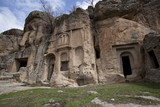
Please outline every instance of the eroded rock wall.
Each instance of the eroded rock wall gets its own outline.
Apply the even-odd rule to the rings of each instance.
[[[151,43],[148,44],[150,36],[146,36],[144,44],[145,44],[145,53],[143,47],[143,40],[145,35],[154,30],[159,31],[160,29],[160,13],[159,15],[160,5],[159,0],[103,0],[98,2],[94,8],[90,6],[87,10],[85,10],[78,8],[75,11],[68,15],[65,14],[56,18],[46,13],[38,11],[34,11],[29,14],[25,21],[24,31],[12,29],[1,34],[0,35],[0,75],[11,75],[16,78],[17,81],[26,82],[32,84],[36,83],[49,84],[52,86],[73,87],[89,84],[121,82],[126,80],[135,81],[143,79],[145,75],[145,69],[147,74],[145,78],[152,80],[158,81],[159,74],[156,75],[154,80],[154,75],[150,76],[153,72],[148,72],[153,70],[146,64],[150,64],[147,56],[149,47],[154,50],[156,57],[158,57],[158,43],[157,41],[153,47]],[[153,41],[157,36],[153,36]],[[154,54],[152,52],[148,54]]]
[[[141,0],[143,1],[135,0],[105,0],[98,2],[93,10],[95,12],[94,16],[95,30],[95,45],[96,55],[99,53],[100,58],[97,58],[97,65],[100,82],[106,82],[104,83],[114,82],[118,82],[122,81],[126,78],[131,81],[143,79],[145,74],[144,71],[144,61],[143,42],[142,42],[145,35],[152,31],[151,29],[158,30],[159,28],[159,5],[158,0],[150,1],[152,0]],[[124,65],[125,60],[124,60],[128,55],[129,64],[131,71],[128,76],[124,71],[125,67],[123,67],[128,65]],[[152,9],[156,11],[151,13]],[[152,17],[150,17],[151,15],[152,13]]]
[[[49,43],[48,43],[51,36],[51,34],[53,31],[52,27],[53,29],[54,18],[50,15],[46,13],[38,11],[34,11],[29,14],[25,21],[24,34],[22,39],[20,43],[21,48],[24,52],[26,48],[29,47],[31,48],[31,51],[28,57],[28,65],[27,63],[28,71],[28,78],[27,82],[32,84],[35,83],[41,83],[42,79],[42,74],[43,76],[45,62],[44,61],[44,55],[46,52],[48,48]]]
[[[2,68],[4,72],[8,72],[12,74],[16,74],[16,78],[19,78],[21,82],[34,83],[40,82],[41,81],[41,77],[43,73],[44,67],[44,54],[46,51],[49,43],[48,42],[50,38],[52,32],[51,29],[54,26],[51,26],[54,21],[54,18],[48,14],[43,12],[38,11],[34,11],[30,13],[26,19],[25,22],[24,32],[15,30],[11,30],[7,31],[1,34],[7,34],[1,36],[3,43],[2,41],[2,45],[0,45],[2,47],[1,58],[0,56],[1,62],[1,70]]]
[[[152,32],[152,33],[147,34],[144,39],[144,43],[145,55],[145,64],[146,78],[147,80],[155,82],[160,82],[160,71],[159,67],[160,59],[159,53],[160,55],[160,44],[159,46],[160,42],[159,44],[160,38],[160,33],[156,32]]]
[[[160,1],[158,0],[142,0],[141,3],[142,1],[141,6],[142,4],[141,11],[136,14],[133,18],[133,21],[135,21],[139,23],[145,25],[143,26],[147,26],[154,30],[159,31],[160,31]]]
[[[95,58],[94,48],[92,35],[91,33],[91,29],[89,16],[87,12],[85,10],[78,8],[77,10],[69,15],[63,15],[55,19],[55,27],[54,32],[52,36],[48,50],[48,54],[53,54],[55,57],[55,62],[54,64],[55,66],[52,78],[51,77],[50,83],[55,83],[52,85],[67,86],[73,86],[89,84],[93,84],[97,83],[97,76]],[[64,70],[62,69],[63,65],[62,63],[67,61],[68,66],[68,70]]]
[[[3,55],[5,55],[13,53],[19,51],[19,44],[22,38],[23,32],[23,31],[16,29],[11,29],[7,31],[6,31],[1,34],[0,35],[0,56]]]
[[[135,21],[145,26],[147,26],[154,30],[160,30],[160,13],[159,15],[160,7],[160,1],[158,0],[102,0],[96,4],[94,18],[95,16],[95,20],[102,20],[108,18],[114,17],[117,16],[127,19]]]
[[[130,19],[134,17],[134,15],[138,13],[140,11],[141,5],[139,0],[103,0],[99,2],[98,2],[95,7],[95,14],[94,16],[96,20],[104,20],[104,19],[113,17],[117,16],[126,18]]]
[[[144,36],[150,32],[150,29],[147,28],[135,22],[125,19],[117,17],[113,17],[115,18],[111,18],[100,21],[97,22],[97,35],[99,38],[100,56],[101,65],[103,73],[104,78],[102,79],[105,79],[100,81],[105,82],[114,82],[123,81],[124,79],[123,65],[122,58],[124,56],[129,56],[130,62],[131,63],[132,75],[128,76],[127,76],[129,80],[138,80],[136,79],[141,78],[140,76],[142,72],[144,64],[143,60],[142,43]]]
[[[20,41],[21,41],[23,33],[23,31],[18,29],[11,29],[9,30],[4,32],[0,34],[0,77],[4,75],[8,76],[6,75],[8,75],[7,72],[9,72],[13,62],[14,62],[14,60],[15,56],[19,56],[17,55],[20,50],[18,49],[20,48],[19,45]]]

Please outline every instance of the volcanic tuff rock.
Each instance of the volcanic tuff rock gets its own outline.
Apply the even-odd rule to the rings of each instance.
[[[120,17],[131,18],[140,11],[141,4],[140,6],[139,0],[104,0],[99,2],[98,2],[95,7],[95,16],[96,20],[101,20],[112,17],[118,16]]]
[[[23,31],[19,29],[12,29],[2,32],[3,35],[12,35],[19,36],[23,36]]]
[[[74,87],[89,84],[104,83],[121,82],[126,80],[129,81],[136,81],[144,79],[145,75],[148,80],[158,81],[159,73],[159,68],[158,64],[160,62],[158,46],[159,48],[159,36],[154,36],[155,34],[148,34],[152,36],[145,36],[145,35],[154,30],[160,30],[160,5],[159,0],[104,0],[98,2],[94,8],[90,6],[87,10],[85,10],[78,8],[69,15],[65,14],[56,18],[46,13],[38,11],[34,11],[29,14],[25,21],[24,31],[13,29],[3,32],[0,36],[0,78],[7,75],[12,77],[21,82],[26,82],[32,84],[36,83],[49,84],[52,86],[69,87]],[[151,39],[155,40],[154,45],[148,41]],[[152,66],[154,69],[158,72],[153,72]],[[143,43],[144,36],[145,38],[144,43],[144,46]],[[149,60],[151,56],[153,60]],[[151,75],[154,73],[157,75]]]
[[[155,30],[160,30],[160,1],[158,0],[105,0],[98,2],[95,7],[95,19],[98,20],[102,20],[108,18],[114,17],[116,16],[121,17],[132,20],[149,27]]]
[[[141,10],[137,15],[135,15],[133,20],[138,22],[139,23],[149,27],[154,30],[159,31],[160,31],[160,1],[158,0],[147,0],[149,1],[145,0],[148,2],[144,2],[142,5]]]
[[[129,77],[128,75],[128,80],[130,77],[130,80],[137,78],[137,79],[142,77],[140,77],[142,70],[143,63],[143,58],[141,54],[142,43],[144,36],[150,32],[150,29],[147,28],[141,25],[136,22],[122,18],[114,17],[115,18],[110,18],[96,22],[97,26],[97,35],[99,39],[99,46],[101,51],[100,56],[101,56],[100,61],[101,59],[101,65],[97,67],[100,68],[101,66],[102,72],[98,73],[102,75],[107,79],[102,80],[103,83],[103,81],[112,82],[117,81],[121,81],[124,79],[121,71],[122,67],[121,63],[121,57],[126,54],[125,53],[129,55],[131,54],[131,58],[132,56],[134,60],[135,61],[131,60],[132,65],[132,75]]]
[[[34,11],[30,13],[28,17],[27,17],[25,21],[24,34],[22,40],[20,44],[21,47],[24,47],[30,45],[36,45],[41,44],[39,43],[43,40],[41,39],[45,39],[47,36],[48,35],[52,32],[53,28],[54,18],[50,15],[46,13],[38,11]],[[46,35],[43,35],[44,34]]]
[[[50,81],[53,81],[54,85],[65,86],[72,86],[88,84],[93,83],[97,83],[97,77],[95,60],[94,53],[94,47],[91,34],[90,21],[89,15],[85,10],[78,8],[74,12],[69,15],[63,15],[55,19],[55,25],[54,32],[50,41],[50,44],[47,53],[55,55],[55,72],[53,72],[54,76]],[[64,72],[64,71],[60,69],[63,68],[62,63],[66,61],[66,62],[70,61],[68,66],[69,72]],[[64,43],[61,41],[65,41]]]
[[[1,34],[0,35],[0,55],[6,55],[14,52],[19,51],[19,44],[22,38],[23,32],[22,30],[16,29],[11,29],[7,31],[6,31]]]
[[[160,57],[159,53],[160,55],[160,33],[156,32],[152,32],[150,33],[145,36],[143,43],[144,41],[145,57],[145,63],[146,79],[147,79],[151,81],[158,82],[160,82],[160,72],[159,67]]]

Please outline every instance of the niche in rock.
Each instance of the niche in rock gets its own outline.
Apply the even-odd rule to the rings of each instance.
[[[78,66],[82,64],[83,62],[84,52],[82,47],[77,47],[75,50],[75,61],[74,61],[76,66]]]
[[[98,45],[97,47],[95,47],[96,59],[99,59],[100,57],[100,49]]]
[[[150,59],[151,67],[154,68],[159,68],[159,64],[155,55],[154,51],[152,50],[148,52]]]
[[[51,78],[54,71],[54,68],[55,56],[54,54],[49,54],[47,57],[47,64],[48,68],[47,66],[48,71],[47,80],[49,81]]]
[[[67,71],[68,69],[68,65],[69,61],[68,63],[68,57],[66,52],[65,52],[61,54],[61,66],[60,70],[63,71]]]
[[[15,61],[16,59],[16,63],[17,73],[19,71],[21,67],[27,67],[28,58],[16,58]]]

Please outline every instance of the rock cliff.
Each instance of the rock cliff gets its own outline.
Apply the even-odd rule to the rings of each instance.
[[[152,69],[146,67],[149,65],[153,66],[154,62],[149,59],[149,55],[154,56],[153,59],[158,66],[159,64],[159,56],[158,49],[159,41],[153,47],[151,42],[150,44],[148,39],[152,39],[152,33],[145,37],[148,33],[160,30],[160,0],[103,0],[98,2],[94,8],[90,6],[87,10],[85,10],[78,8],[69,15],[65,14],[56,18],[44,12],[36,11],[31,12],[25,20],[24,31],[13,29],[4,32],[0,34],[0,77],[10,76],[20,82],[24,82],[32,84],[37,83],[63,87],[74,87],[87,84],[108,83],[128,81],[137,81],[145,79],[156,81],[160,81],[158,79],[154,79],[154,76],[147,76],[153,74]],[[156,34],[153,34],[153,40],[158,40],[157,38]],[[155,51],[155,56],[152,51],[147,50],[153,48]],[[159,71],[159,66],[155,69]]]
[[[1,34],[0,35],[0,55],[4,55],[9,54],[14,52],[19,51],[20,46],[19,48],[20,39],[21,40],[23,35],[23,31],[16,29],[11,29],[7,31],[6,31]]]
[[[145,55],[145,63],[146,79],[148,79],[150,81],[156,82],[160,82],[160,72],[159,68],[160,54],[159,56],[160,50],[160,44],[159,46],[160,42],[159,44],[160,38],[160,33],[156,32],[152,32],[148,34],[147,34],[144,39],[144,43]]]
[[[160,9],[160,1],[158,0],[104,0],[99,2],[98,2],[95,7],[95,15],[94,13],[95,20],[102,20],[107,18],[116,17],[114,16],[122,17],[126,19],[132,20],[149,27],[155,30],[160,30],[160,13],[159,15]]]

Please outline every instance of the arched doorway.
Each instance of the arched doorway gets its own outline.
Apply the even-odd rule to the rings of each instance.
[[[134,62],[134,60],[132,54],[129,52],[124,52],[120,55],[121,61],[121,69],[123,73],[125,78],[127,78],[128,75],[132,75],[132,70]]]
[[[46,58],[47,64],[47,70],[48,72],[47,79],[49,82],[51,78],[54,71],[55,59],[55,55],[53,54],[48,54]]]

